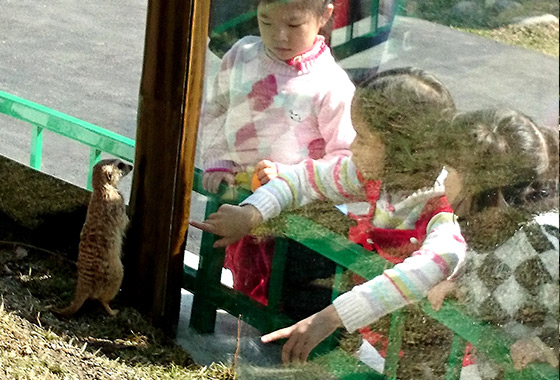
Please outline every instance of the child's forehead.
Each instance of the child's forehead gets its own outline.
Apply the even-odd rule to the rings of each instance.
[[[303,18],[307,17],[312,14],[312,11],[304,7],[296,2],[277,1],[270,3],[262,3],[258,6],[257,10],[259,17],[276,18],[280,18],[289,21]]]

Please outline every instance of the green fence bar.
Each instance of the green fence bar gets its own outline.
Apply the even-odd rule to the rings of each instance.
[[[93,167],[100,159],[103,152],[133,163],[134,157],[135,142],[131,139],[47,107],[5,92],[0,91],[0,112],[7,115],[31,124],[30,167],[40,171],[42,161],[43,131],[46,129],[90,147],[89,168],[86,188],[91,191],[91,176]]]
[[[387,351],[385,362],[384,372],[387,377],[393,380],[397,379],[398,362],[400,357],[400,353],[402,345],[402,339],[405,326],[406,316],[406,310],[397,310],[391,316],[391,322],[389,332]]]
[[[43,128],[35,125],[32,128],[31,146],[30,157],[30,166],[35,169],[40,171],[42,156]]]
[[[379,1],[372,1],[371,5],[371,9],[370,16],[371,14],[370,27],[370,33],[374,33],[377,31],[379,23]]]
[[[467,341],[461,337],[457,334],[455,334],[452,344],[451,351],[447,365],[445,380],[459,380],[463,362]]]
[[[110,131],[55,110],[8,93],[0,91],[0,112],[31,124],[37,127],[46,129],[91,147],[94,147],[102,151],[127,161],[132,162],[134,158],[134,149],[135,145],[134,140]]]

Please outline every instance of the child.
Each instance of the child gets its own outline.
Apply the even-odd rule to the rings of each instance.
[[[466,216],[466,235],[470,236],[468,227],[484,221],[484,217],[494,216],[476,229],[477,233],[495,240],[497,230],[517,225],[519,219],[510,220],[516,211],[503,214],[505,223],[496,224],[499,220],[494,215],[484,212],[484,208],[492,206],[531,204],[533,210],[539,210],[540,206],[534,203],[535,199],[551,196],[557,203],[557,171],[550,168],[552,161],[557,168],[558,143],[557,138],[550,138],[535,126],[530,119],[516,111],[506,110],[492,110],[464,114],[455,118],[454,123],[444,132],[454,141],[448,141],[445,135],[441,136],[447,152],[441,151],[443,161],[456,166],[456,182],[466,185],[459,191],[453,191],[449,200],[457,210],[461,210]],[[519,309],[516,317],[522,317],[516,324],[507,323],[504,327],[512,328],[511,333],[524,333],[530,337],[512,345],[512,356],[516,368],[520,369],[532,358],[557,366],[558,322],[557,292],[558,272],[558,221],[557,210],[552,218],[537,216],[534,221],[541,225],[536,230],[534,223],[528,223],[523,238],[516,233],[513,239],[520,239],[517,252],[512,251],[511,240],[502,245],[501,256],[510,268],[517,265],[516,281],[530,285],[537,285],[531,290],[520,290],[519,286],[512,288],[498,287],[492,296],[504,292],[501,296],[516,297],[515,301],[507,306],[507,297],[501,298],[506,313],[519,305],[519,293],[536,296],[539,302],[531,305],[525,310]],[[367,312],[369,307],[381,308],[387,297],[377,298],[385,291],[375,283],[381,280],[380,276],[337,298],[332,305],[320,312],[294,325],[262,337],[264,343],[283,338],[289,338],[283,349],[284,362],[305,360],[310,350],[342,324],[349,330],[373,322],[375,318]],[[528,326],[544,314],[548,315],[537,324],[537,330],[548,335],[547,344],[555,349],[545,348],[535,338],[535,331],[527,333]],[[494,263],[481,268],[478,274],[501,268],[503,272],[495,272],[502,283],[511,286],[511,280],[503,277],[509,271]],[[363,302],[362,310],[345,305],[361,297],[372,302],[368,304]],[[469,283],[469,270],[464,277],[459,277],[462,283]],[[479,299],[481,305],[492,304],[489,300]],[[399,263],[392,270],[406,270]],[[487,247],[497,243],[493,241],[484,241]],[[527,271],[530,263],[539,269]],[[533,308],[539,304],[544,309],[539,312]],[[546,186],[553,183],[547,196]],[[494,231],[490,234],[484,234],[489,227]],[[542,260],[540,264],[534,259],[538,256]],[[461,126],[466,121],[470,129]],[[549,177],[550,173],[555,173],[551,182]],[[525,255],[526,262],[518,260]],[[543,202],[549,208],[550,202]],[[534,246],[528,252],[529,244]],[[352,324],[356,318],[360,322]]]
[[[307,158],[327,159],[341,155],[349,155],[348,147],[354,137],[350,116],[350,104],[354,91],[354,87],[347,75],[335,62],[319,31],[331,17],[334,7],[327,0],[260,0],[257,10],[258,20],[261,37],[248,36],[241,39],[224,55],[220,70],[214,83],[213,96],[204,106],[201,124],[203,129],[203,143],[204,185],[209,192],[216,192],[220,183],[235,184],[235,174],[246,172],[251,174],[255,166],[265,160],[270,161],[267,167],[276,171],[278,164],[295,164]],[[265,183],[268,179],[263,168],[259,174]]]
[[[350,118],[350,104],[355,89],[348,76],[336,63],[319,31],[331,18],[333,7],[329,0],[259,0],[257,10],[258,23],[261,37],[247,36],[238,41],[224,56],[211,93],[212,97],[203,106],[202,125],[202,159],[204,168],[203,187],[214,194],[223,181],[228,185],[250,183],[254,174],[260,184],[264,184],[281,172],[283,165],[296,164],[307,158],[326,160],[351,154],[348,148],[355,135]],[[226,249],[226,265],[233,273],[234,288],[266,304],[274,240],[259,242],[249,236]]]
[[[263,336],[263,343],[282,338],[290,338],[284,347],[282,357],[284,362],[305,361],[310,351],[337,328],[344,325],[349,332],[369,324],[383,316],[408,304],[422,299],[430,288],[456,272],[464,258],[465,244],[449,202],[454,203],[460,190],[456,170],[443,171],[434,182],[445,158],[433,153],[438,146],[447,147],[452,140],[441,122],[449,118],[453,103],[443,85],[433,77],[417,69],[404,69],[381,74],[360,86],[353,101],[352,118],[357,135],[351,146],[353,158],[344,157],[324,162],[309,160],[295,166],[259,189],[239,206],[224,205],[204,223],[191,222],[193,225],[225,237],[216,242],[217,247],[235,241],[261,222],[279,214],[282,209],[307,203],[314,199],[328,198],[340,203],[350,200],[367,200],[372,205],[368,215],[358,219],[358,225],[350,231],[351,239],[378,252],[397,264],[394,268],[340,296],[328,307],[291,327]],[[407,191],[410,182],[417,191],[413,193]],[[411,160],[411,153],[417,159]]]
[[[456,290],[469,311],[477,317],[501,326],[511,337],[518,340],[510,349],[515,368],[520,369],[532,361],[544,361],[554,366],[558,366],[558,190],[558,131],[537,127],[530,118],[517,111],[506,109],[487,109],[459,114],[454,120],[454,127],[471,131],[478,145],[461,164],[469,174],[467,182],[476,196],[469,197],[457,211],[465,221],[463,230],[470,248],[464,274],[454,282],[443,282],[429,291],[428,298],[436,311],[440,308],[446,294]],[[475,365],[469,372],[477,371],[482,379],[500,378],[498,367],[477,352]],[[477,184],[488,181],[484,176],[486,165],[495,165],[499,160],[503,168],[501,172],[492,171],[496,188],[482,192],[477,191]]]

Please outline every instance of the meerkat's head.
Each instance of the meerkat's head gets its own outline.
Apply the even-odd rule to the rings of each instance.
[[[97,163],[93,168],[92,181],[93,188],[96,188],[100,186],[109,185],[116,187],[121,178],[128,174],[132,170],[133,166],[118,159],[105,159]]]

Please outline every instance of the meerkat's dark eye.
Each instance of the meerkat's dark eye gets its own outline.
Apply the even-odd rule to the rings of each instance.
[[[119,170],[123,170],[125,167],[125,162],[124,164],[121,160],[121,162],[119,162],[117,166]]]

